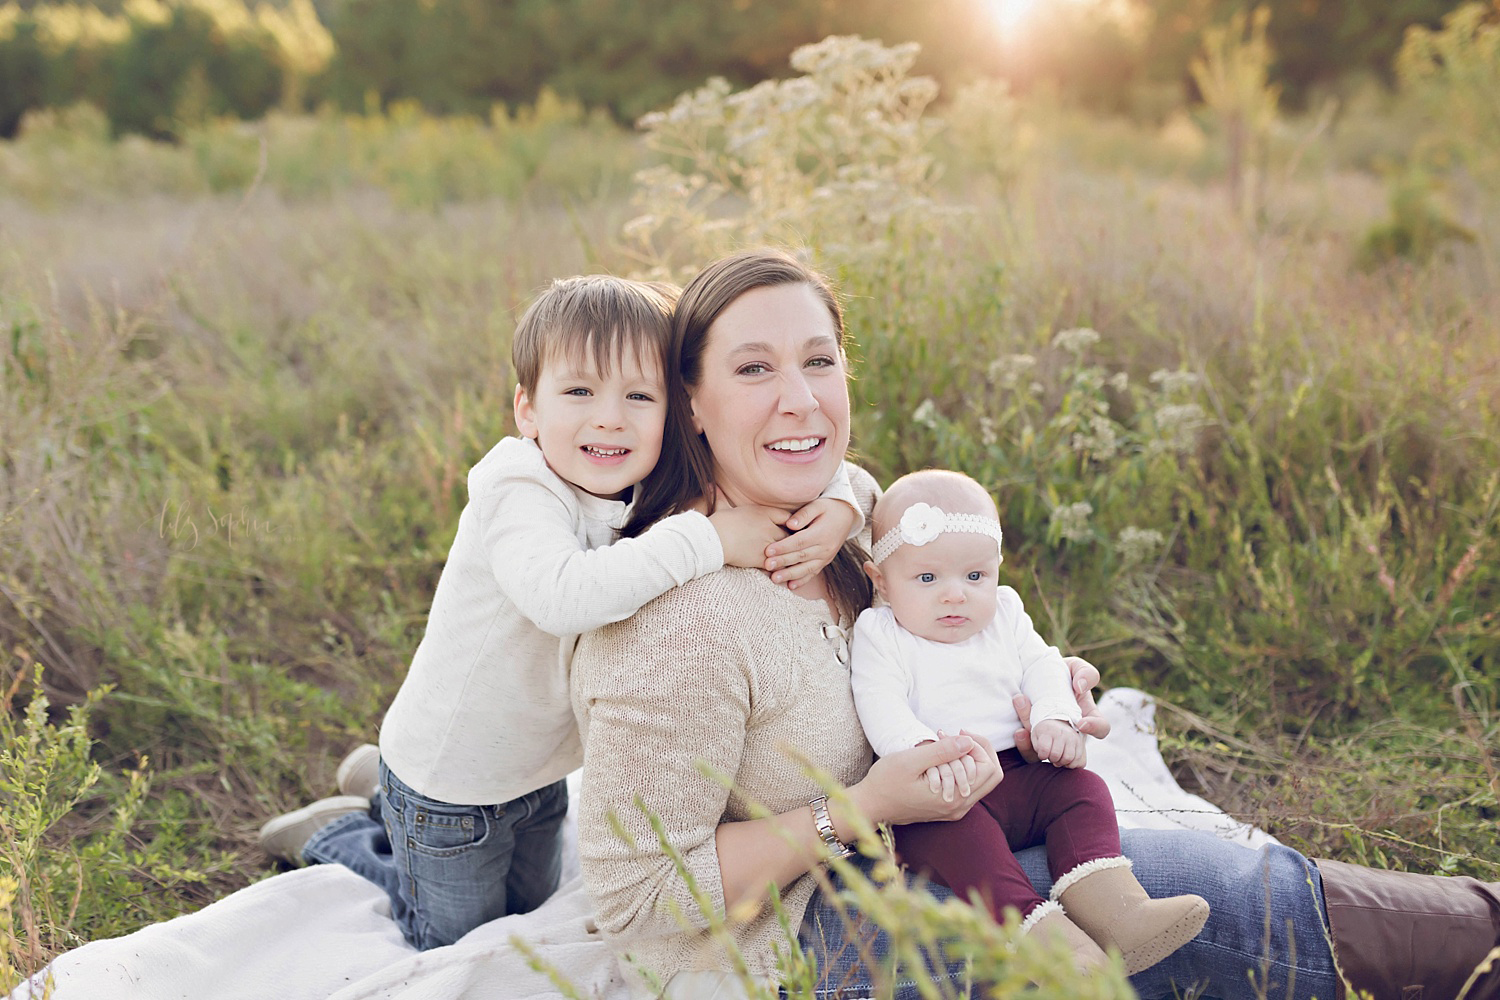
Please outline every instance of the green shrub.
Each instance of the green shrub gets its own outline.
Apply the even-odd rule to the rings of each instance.
[[[1367,270],[1399,258],[1419,264],[1427,262],[1438,249],[1450,242],[1473,243],[1476,234],[1452,220],[1451,216],[1437,205],[1437,192],[1431,179],[1423,171],[1415,170],[1397,176],[1392,181],[1390,195],[1390,219],[1371,228],[1361,244],[1357,258],[1358,265]]]

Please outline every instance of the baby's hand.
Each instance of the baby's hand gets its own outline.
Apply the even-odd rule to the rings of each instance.
[[[941,794],[945,802],[953,801],[955,789],[962,797],[967,798],[972,791],[972,784],[976,778],[982,752],[977,746],[958,759],[928,768],[925,774],[930,790],[935,794]],[[942,730],[938,730],[939,740],[947,735]],[[919,746],[933,741],[925,739]]]
[[[758,568],[762,566],[767,545],[787,537],[787,531],[780,526],[787,518],[786,512],[774,508],[752,505],[730,506],[721,500],[716,509],[709,519],[719,537],[724,553],[724,564],[747,568]]]
[[[794,533],[764,549],[763,568],[770,572],[772,581],[794,590],[806,579],[820,572],[839,552],[855,522],[857,516],[853,508],[841,501],[829,498],[818,498],[801,508],[785,521],[785,526]]]
[[[1032,743],[1040,759],[1059,767],[1081,767],[1085,762],[1084,737],[1065,722],[1051,718],[1032,727]]]

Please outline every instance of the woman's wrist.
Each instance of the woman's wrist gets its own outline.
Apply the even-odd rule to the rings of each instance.
[[[844,794],[828,799],[828,812],[834,830],[839,840],[846,844],[853,844],[858,838],[858,832],[864,825],[878,823],[878,819],[870,815],[868,808],[867,793],[863,781],[845,789]]]

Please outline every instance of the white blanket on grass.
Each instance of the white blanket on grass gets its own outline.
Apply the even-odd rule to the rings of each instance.
[[[552,899],[532,913],[507,917],[479,927],[454,945],[419,954],[406,944],[392,919],[384,892],[340,865],[320,865],[270,877],[195,912],[118,938],[93,942],[59,956],[44,973],[16,989],[10,1000],[237,1000],[560,1000],[566,996],[546,974],[534,970],[511,940],[524,939],[543,962],[562,973],[582,997],[623,1000],[628,993],[610,952],[592,927],[589,902],[577,875],[576,846],[570,837],[565,849],[564,885]],[[1273,840],[1267,834],[1232,819],[1212,804],[1179,788],[1159,753],[1154,728],[1154,702],[1140,691],[1118,687],[1105,694],[1100,705],[1114,730],[1108,740],[1089,745],[1089,767],[1107,780],[1123,827],[1202,829],[1253,848]]]

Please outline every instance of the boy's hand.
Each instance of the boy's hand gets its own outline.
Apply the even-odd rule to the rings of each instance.
[[[1031,730],[1032,745],[1040,761],[1050,763],[1054,766],[1071,768],[1084,766],[1085,760],[1084,736],[1064,722],[1054,718],[1037,723]]]
[[[787,519],[786,511],[757,505],[730,506],[722,502],[708,518],[718,535],[724,552],[724,564],[747,568],[760,568],[764,562],[767,546],[788,536],[781,524]]]
[[[772,581],[794,590],[805,580],[821,571],[841,549],[858,515],[847,503],[829,498],[818,498],[792,514],[784,524],[794,534],[765,548],[763,566],[771,575]]]

